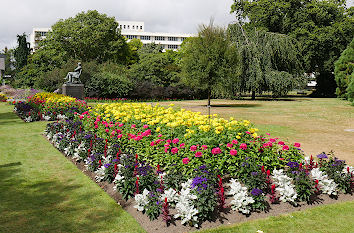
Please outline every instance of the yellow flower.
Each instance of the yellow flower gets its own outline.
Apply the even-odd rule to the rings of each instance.
[[[160,132],[161,128],[162,127],[157,127],[156,130],[156,132]]]

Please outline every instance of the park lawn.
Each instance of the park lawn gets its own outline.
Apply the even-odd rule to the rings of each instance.
[[[132,216],[125,211],[96,184],[79,170],[45,139],[42,134],[47,122],[41,122],[25,123],[12,112],[12,107],[0,102],[0,232],[131,232],[145,232]]]
[[[347,161],[348,164],[354,165],[354,132],[345,131],[345,129],[354,129],[354,107],[347,101],[335,98],[284,98],[279,100],[259,99],[254,101],[250,100],[211,100],[211,114],[217,114],[222,117],[226,118],[233,117],[238,120],[243,119],[250,120],[263,134],[270,133],[272,137],[278,137],[292,143],[299,142],[306,155],[315,155],[333,150],[336,156]],[[191,100],[189,101],[175,101],[161,102],[158,104],[166,106],[172,103],[178,107],[207,114],[206,100]]]
[[[311,233],[321,233],[325,232],[332,233],[336,233],[353,232],[354,226],[354,201],[349,202],[345,202],[317,207],[303,211],[296,212],[289,214],[274,217],[274,216],[265,219],[261,219],[228,226],[224,226],[197,232],[206,233],[220,233],[235,232],[239,233],[244,232],[257,232],[258,229],[266,233],[304,233],[302,232]]]

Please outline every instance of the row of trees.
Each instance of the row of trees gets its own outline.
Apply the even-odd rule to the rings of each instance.
[[[159,45],[142,46],[141,40],[133,39],[128,44],[121,34],[115,18],[94,11],[82,12],[74,17],[59,21],[52,26],[52,30],[40,44],[40,48],[33,54],[29,56],[24,35],[19,36],[17,52],[25,62],[18,62],[16,77],[14,84],[30,86],[49,90],[53,90],[61,86],[66,73],[74,68],[77,61],[83,62],[84,72],[82,76],[88,95],[105,97],[128,96],[135,98],[183,97],[188,98],[209,96],[232,97],[244,92],[251,92],[253,99],[258,92],[270,91],[275,97],[285,95],[288,91],[304,84],[303,72],[316,72],[318,85],[317,94],[321,96],[331,96],[336,86],[333,76],[333,64],[354,34],[353,8],[346,9],[343,1],[320,1],[316,0],[300,1],[296,0],[286,1],[281,0],[273,1],[266,0],[246,1],[235,0],[232,9],[239,21],[225,29],[213,25],[201,26],[198,37],[186,39],[179,52],[169,51],[162,53]],[[343,90],[341,84],[337,81],[339,88]],[[338,90],[337,95],[343,95]]]

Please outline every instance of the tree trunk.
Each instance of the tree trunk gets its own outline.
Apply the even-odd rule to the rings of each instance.
[[[256,95],[255,91],[252,91],[252,95],[251,99],[254,100],[255,100],[255,93]]]
[[[207,107],[210,107],[211,101],[210,102],[211,91],[212,90],[208,89],[208,102]]]

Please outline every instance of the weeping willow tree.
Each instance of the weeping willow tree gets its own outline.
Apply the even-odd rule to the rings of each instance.
[[[238,69],[239,75],[236,87],[239,92],[252,92],[252,99],[255,99],[256,93],[260,94],[266,91],[272,92],[273,97],[285,96],[289,91],[299,86],[304,84],[304,73],[301,64],[301,60],[297,42],[285,35],[277,33],[273,33],[255,29],[246,32],[239,23],[228,26],[228,33],[233,44],[236,48],[237,56],[239,58]]]
[[[211,95],[222,95],[225,93],[229,93],[228,88],[231,84],[237,82],[232,82],[232,79],[237,77],[234,71],[234,66],[238,65],[235,49],[231,42],[225,29],[214,25],[212,19],[209,25],[200,25],[198,32],[198,37],[189,38],[185,40],[180,51],[182,57],[181,62],[183,74],[183,80],[187,85],[207,90],[208,94],[208,105],[210,108],[210,99]]]

